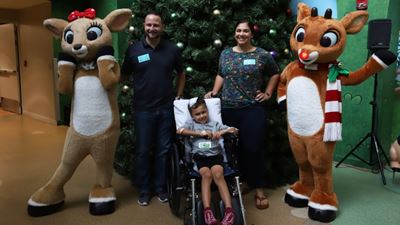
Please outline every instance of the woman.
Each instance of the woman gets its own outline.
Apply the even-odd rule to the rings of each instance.
[[[265,160],[264,156],[266,131],[266,114],[265,107],[262,103],[270,99],[272,94],[275,90],[279,79],[279,69],[272,57],[266,50],[252,45],[251,41],[254,36],[254,26],[248,21],[241,21],[236,24],[234,37],[237,43],[234,47],[226,49],[221,53],[219,63],[219,68],[212,91],[205,94],[205,98],[215,97],[222,88],[221,98],[222,100],[222,118],[225,124],[235,127],[239,129],[239,168],[244,179],[250,187],[255,190],[255,202],[257,209],[266,209],[269,205],[267,197],[265,196],[263,188],[266,183],[264,174],[265,168]]]

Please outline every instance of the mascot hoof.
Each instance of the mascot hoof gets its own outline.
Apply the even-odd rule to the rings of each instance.
[[[33,217],[39,217],[44,216],[55,213],[56,212],[60,210],[64,203],[64,201],[61,202],[53,205],[39,206],[37,206],[29,204],[27,210],[29,215]]]
[[[308,212],[308,217],[313,220],[319,221],[324,223],[328,223],[333,221],[336,217],[336,211],[334,210],[325,210],[309,207]]]
[[[115,210],[115,200],[111,200],[113,201],[104,202],[90,203],[89,206],[89,210],[90,214],[95,215],[104,215],[113,213]]]
[[[293,207],[300,208],[307,207],[308,205],[308,198],[306,198],[296,197],[288,193],[290,191],[288,189],[288,192],[286,192],[284,199],[285,203]]]

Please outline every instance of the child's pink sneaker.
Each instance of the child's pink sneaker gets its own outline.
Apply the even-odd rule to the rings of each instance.
[[[204,219],[206,224],[209,225],[217,225],[217,221],[213,214],[213,213],[210,207],[208,207],[204,209]]]
[[[232,208],[230,207],[226,208],[225,207],[225,212],[223,220],[221,221],[221,225],[233,225],[234,221],[234,212]]]

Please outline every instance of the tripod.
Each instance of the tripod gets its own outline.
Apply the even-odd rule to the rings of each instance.
[[[381,159],[380,154],[384,154],[383,155],[389,165],[389,160],[381,145],[379,140],[377,136],[377,108],[376,101],[377,89],[378,81],[377,74],[374,75],[374,80],[373,99],[370,103],[372,106],[372,120],[371,131],[367,134],[365,136],[351,151],[347,153],[345,157],[338,162],[335,167],[339,167],[339,165],[351,155],[353,155],[360,160],[370,166],[376,165],[376,160],[378,161],[378,165],[381,175],[383,184],[386,185],[386,177],[385,179],[383,164]],[[369,162],[354,153],[361,144],[369,138],[371,138],[370,143],[370,149]]]

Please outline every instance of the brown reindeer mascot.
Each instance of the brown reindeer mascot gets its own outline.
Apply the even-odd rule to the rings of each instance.
[[[89,205],[90,213],[94,215],[100,215],[112,213],[115,209],[116,197],[111,183],[113,171],[113,164],[114,154],[119,135],[119,113],[117,101],[116,87],[120,77],[120,67],[113,55],[112,36],[112,31],[122,31],[127,25],[132,14],[130,9],[118,9],[111,12],[103,19],[97,18],[94,9],[88,9],[83,12],[74,11],[69,16],[67,21],[60,19],[53,18],[44,20],[44,26],[53,33],[55,37],[61,38],[62,53],[58,56],[58,90],[64,94],[72,94],[73,98],[70,127],[67,132],[61,162],[54,174],[48,183],[33,194],[28,202],[28,213],[32,216],[44,216],[55,212],[63,205],[65,197],[64,188],[65,183],[70,179],[77,167],[87,155],[91,155],[95,162],[97,170],[96,183],[92,188],[89,195]]]
[[[299,59],[290,63],[281,74],[278,90],[278,102],[287,108],[288,132],[290,145],[296,161],[299,167],[299,180],[288,189],[285,196],[285,202],[294,207],[308,207],[308,215],[311,219],[323,222],[329,222],[335,219],[339,204],[336,195],[333,190],[332,175],[332,165],[335,142],[341,139],[341,85],[357,85],[372,75],[384,69],[395,60],[394,54],[386,50],[376,51],[361,68],[353,72],[349,72],[339,67],[336,60],[344,50],[346,42],[346,34],[353,34],[360,31],[368,19],[368,11],[357,11],[348,13],[340,20],[331,19],[332,10],[328,9],[324,17],[319,16],[316,8],[311,9],[303,3],[298,3],[297,24],[292,33],[290,40],[291,49],[298,54]]]

